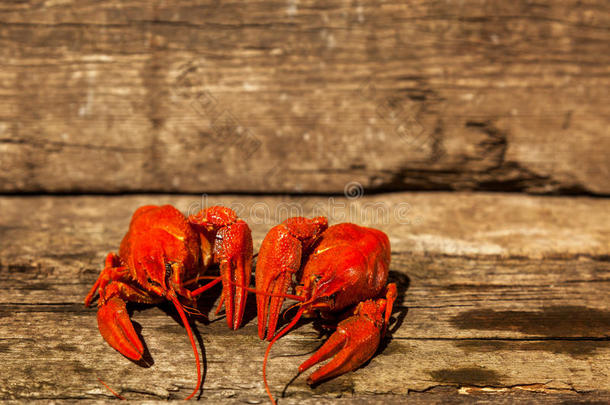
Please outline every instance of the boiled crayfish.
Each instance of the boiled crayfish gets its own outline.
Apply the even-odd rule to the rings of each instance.
[[[333,357],[331,361],[314,372],[306,381],[312,385],[356,369],[372,357],[376,351],[387,329],[397,291],[394,283],[387,284],[390,260],[390,246],[388,238],[383,232],[349,223],[343,223],[329,227],[325,217],[310,219],[295,216],[270,230],[262,243],[259,253],[255,277],[256,282],[259,338],[270,340],[263,364],[263,378],[268,395],[274,403],[266,378],[266,365],[272,344],[295,326],[302,315],[311,316],[317,312],[323,317],[328,318],[335,314],[351,310],[345,319],[338,323],[336,330],[317,352],[299,367],[300,373],[320,362]],[[297,299],[300,308],[291,322],[275,335],[279,314],[285,298]],[[295,279],[297,283],[294,296],[287,294],[288,288],[294,284]]]
[[[240,326],[245,306],[247,293],[245,287],[249,284],[251,272],[252,248],[251,232],[247,224],[238,218],[231,209],[223,207],[211,207],[187,218],[173,206],[141,206],[134,213],[127,233],[122,240],[118,255],[111,253],[107,256],[104,268],[85,299],[85,305],[90,306],[97,290],[99,294],[97,318],[100,333],[111,346],[130,359],[137,361],[143,357],[144,348],[131,322],[126,309],[126,301],[153,304],[168,300],[173,303],[185,327],[195,355],[197,371],[197,385],[188,398],[192,398],[200,388],[202,382],[199,356],[184,308],[194,305],[197,296],[219,282],[224,284],[220,306],[225,305],[228,327],[236,329]],[[205,285],[198,287],[199,281],[210,276],[204,276],[205,271],[211,264],[218,264],[221,274]]]

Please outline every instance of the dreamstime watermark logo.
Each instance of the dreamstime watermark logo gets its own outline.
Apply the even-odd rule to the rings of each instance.
[[[359,182],[351,181],[344,186],[344,197],[330,197],[321,200],[320,197],[314,197],[302,196],[295,201],[285,200],[276,202],[260,201],[233,201],[228,204],[222,204],[235,211],[238,216],[252,225],[263,225],[274,226],[289,218],[298,216],[309,217],[324,216],[328,218],[330,223],[350,222],[367,226],[376,226],[393,224],[408,225],[416,225],[422,222],[422,216],[417,214],[411,204],[403,201],[395,202],[382,201],[371,197],[364,198],[364,187]],[[201,210],[211,206],[208,195],[203,194],[200,201],[193,202],[188,208],[188,215],[195,215]]]
[[[351,181],[346,184],[344,188],[344,194],[347,199],[351,200],[355,199],[360,198],[364,195],[364,188],[360,183],[353,181]]]

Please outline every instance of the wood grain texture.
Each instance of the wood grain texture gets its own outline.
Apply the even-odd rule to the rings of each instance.
[[[161,191],[184,192],[342,192],[346,183],[357,180],[368,190],[445,189],[610,194],[609,136],[610,118],[610,11],[605,0],[577,1],[420,1],[228,2],[223,0],[166,2],[121,1],[6,2],[0,8],[0,193]]]
[[[594,198],[559,198],[438,193],[425,195],[404,193],[341,201],[361,207],[376,200],[388,204],[410,201],[413,215],[422,215],[420,223],[398,224],[396,219],[369,218],[369,223],[387,231],[393,248],[390,278],[399,284],[399,296],[393,315],[392,336],[365,367],[312,389],[306,385],[304,376],[295,377],[297,366],[325,340],[315,324],[305,323],[279,341],[272,351],[269,377],[274,394],[286,396],[282,403],[324,402],[397,403],[405,401],[440,403],[509,403],[517,401],[558,402],[607,401],[610,394],[610,309],[608,298],[610,291],[608,201]],[[129,399],[152,400],[185,398],[195,381],[194,363],[186,335],[170,305],[133,307],[133,317],[150,353],[150,368],[134,364],[109,347],[98,333],[94,309],[85,309],[81,301],[100,271],[105,253],[116,249],[135,207],[147,203],[172,203],[186,212],[202,202],[190,196],[154,196],[118,197],[0,197],[0,362],[8,372],[0,373],[0,399],[29,400],[108,399],[112,395],[96,381],[98,376]],[[201,398],[214,401],[259,403],[266,401],[260,370],[266,344],[257,338],[254,308],[250,305],[244,328],[229,332],[223,319],[212,314],[221,291],[213,290],[200,301],[200,310],[210,314],[210,322],[198,318],[194,323],[206,363],[206,378]],[[245,214],[268,207],[271,213],[287,201],[279,197],[214,196],[204,201],[208,204],[243,204]],[[280,218],[249,215],[256,250],[267,230]],[[297,200],[307,215],[312,204],[329,202],[324,197]],[[548,243],[532,243],[537,238]]]

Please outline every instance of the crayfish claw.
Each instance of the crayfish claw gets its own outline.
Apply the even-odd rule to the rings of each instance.
[[[283,272],[272,279],[265,281],[263,290],[271,294],[257,296],[259,320],[258,322],[259,336],[261,339],[265,339],[265,329],[267,329],[267,340],[271,340],[274,337],[282,306],[285,299],[282,295],[285,295],[291,283],[291,272]]]
[[[249,286],[252,268],[252,257],[253,249],[252,245],[251,232],[247,224],[240,220],[219,230],[216,238],[223,241],[215,246],[215,254],[219,259],[219,264],[223,286],[222,298],[224,303],[228,327],[237,330],[241,325],[248,293],[246,288]]]
[[[125,301],[116,296],[109,299],[103,304],[99,306],[97,314],[98,327],[103,338],[114,348],[122,354],[132,360],[137,361],[142,358],[144,351],[143,345],[134,328],[127,311]]]
[[[297,297],[286,294],[292,283],[292,278],[300,271],[302,258],[316,241],[321,233],[328,228],[327,218],[321,217],[310,219],[302,217],[294,217],[287,220],[271,229],[263,240],[259,253],[255,276],[257,295],[258,329],[260,339],[265,339],[265,331],[267,340],[271,341],[274,336],[283,302],[287,298],[296,298],[300,301],[304,301],[309,297]]]
[[[252,268],[253,247],[250,228],[244,221],[238,218],[234,211],[226,207],[214,206],[201,211],[196,215],[189,216],[188,221],[200,234],[203,239],[213,243],[213,251],[214,263],[219,265],[223,287],[222,301],[217,310],[224,304],[228,326],[232,329],[238,329],[241,324],[245,307]]]
[[[381,338],[381,328],[370,320],[356,315],[341,322],[335,331],[319,350],[299,367],[299,373],[303,372],[313,366],[333,356],[331,361],[318,369],[308,377],[307,382],[310,386],[357,369],[374,355],[379,345]]]
[[[257,294],[258,331],[260,339],[265,339],[265,331],[267,340],[272,340],[275,333],[282,305],[292,281],[292,275],[300,269],[302,244],[299,240],[283,232],[283,228],[275,227],[266,236],[260,248],[256,270],[256,289],[265,294]]]
[[[307,380],[308,385],[314,385],[320,382],[343,374],[356,369],[373,357],[386,331],[389,318],[396,294],[395,284],[390,284],[387,289],[386,298],[373,299],[362,302],[355,309],[354,314],[338,324],[336,330],[317,352],[313,355],[298,368],[300,373],[317,364],[333,356],[331,361],[314,372]]]

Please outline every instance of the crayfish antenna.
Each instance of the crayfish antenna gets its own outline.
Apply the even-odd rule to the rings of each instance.
[[[270,342],[266,350],[263,363],[263,369],[262,369],[264,385],[267,393],[273,405],[276,405],[276,402],[270,390],[266,376],[266,369],[270,351],[274,343],[292,329],[300,319],[306,307],[302,305],[301,307],[291,322],[280,331],[278,333]]]
[[[127,399],[117,393],[111,388],[102,380],[98,377],[97,376],[98,381],[103,385],[116,397],[121,400],[125,400]]]
[[[191,344],[192,346],[196,361],[197,375],[197,384],[193,392],[184,400],[188,400],[194,397],[200,389],[202,384],[202,378],[200,361],[198,351],[196,346],[191,328],[185,313],[182,307],[175,294],[169,294],[168,299],[174,304],[185,327]]]
[[[263,291],[250,287],[231,282],[231,284],[237,287],[242,288],[249,292],[254,294],[259,295],[270,297],[277,297],[290,299],[303,302],[307,299],[307,298],[296,295],[284,293],[271,293]]]
[[[222,276],[215,276],[213,280],[213,281],[210,282],[190,292],[192,296],[196,296],[200,294],[213,287],[222,281]]]
[[[282,319],[285,320],[287,319],[287,315],[289,312],[291,310],[296,307],[302,306],[308,303],[309,302],[306,302],[304,298],[300,301],[302,302],[298,302],[292,305],[285,310],[284,310],[282,315]]]

